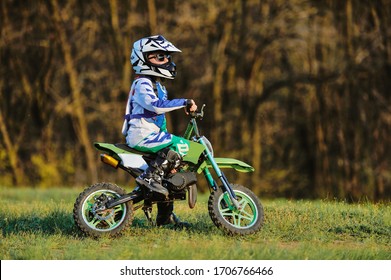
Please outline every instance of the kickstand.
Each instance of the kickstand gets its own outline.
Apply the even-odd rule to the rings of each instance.
[[[155,226],[155,222],[152,219],[152,206],[150,205],[144,205],[143,208],[142,208],[146,217],[148,222],[151,226]]]

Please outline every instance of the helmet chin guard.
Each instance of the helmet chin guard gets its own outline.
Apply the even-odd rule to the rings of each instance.
[[[176,75],[176,67],[175,63],[171,62],[166,63],[161,65],[150,63],[147,59],[147,54],[151,52],[162,51],[162,52],[171,53],[180,52],[182,51],[175,47],[172,43],[167,40],[161,35],[156,35],[154,36],[147,37],[139,40],[134,43],[130,59],[131,63],[136,74],[153,76],[170,79],[174,79]]]

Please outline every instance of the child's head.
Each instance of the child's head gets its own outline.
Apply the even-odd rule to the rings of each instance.
[[[160,35],[153,36],[144,38],[137,41],[133,44],[133,48],[131,54],[130,60],[132,64],[134,70],[136,74],[154,76],[163,78],[174,79],[176,75],[176,65],[172,62],[171,54],[177,52],[182,52],[171,43],[172,42],[167,41],[164,37]]]

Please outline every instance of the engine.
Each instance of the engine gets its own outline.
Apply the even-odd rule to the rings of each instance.
[[[170,174],[167,178],[163,180],[163,186],[170,190],[174,192],[179,192],[184,190],[191,185],[196,184],[197,182],[196,174],[192,172],[177,172],[179,173]]]

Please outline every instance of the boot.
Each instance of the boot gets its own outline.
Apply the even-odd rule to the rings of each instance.
[[[136,179],[136,183],[141,186],[145,187],[154,192],[155,192],[159,193],[163,195],[167,198],[169,194],[169,192],[162,184],[162,175],[160,175],[160,173],[158,169],[152,170],[151,171],[149,167],[146,171],[137,178]]]
[[[190,224],[186,222],[182,222],[173,212],[173,202],[161,202],[157,204],[158,207],[158,211],[156,219],[156,225],[159,226],[168,225],[172,225],[176,228],[180,229],[185,228],[189,228]]]
[[[174,168],[180,163],[180,155],[170,149],[166,148],[158,153],[158,155],[156,159],[150,163],[149,167],[145,171],[144,173],[139,176],[136,180],[137,184],[138,184],[147,188],[154,192],[160,193],[161,194],[168,198],[169,192],[162,184],[162,180],[167,174],[169,172]]]

